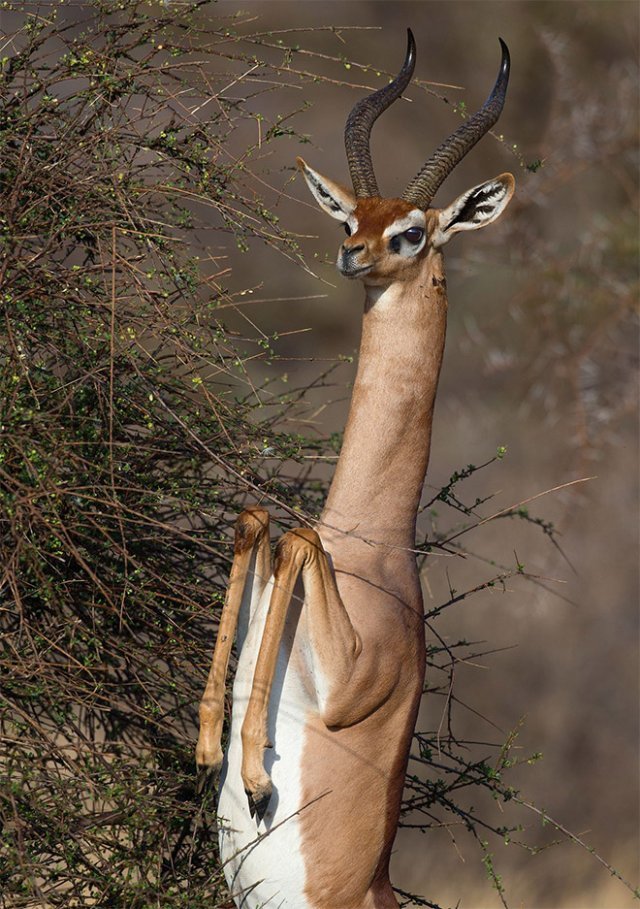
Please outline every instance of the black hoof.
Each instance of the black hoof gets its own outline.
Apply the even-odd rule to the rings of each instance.
[[[256,817],[259,823],[264,819],[271,797],[271,788],[252,793],[245,789],[248,801],[250,814],[252,818]]]
[[[208,792],[215,790],[219,775],[219,768],[202,766],[198,766],[196,780],[196,795],[201,796]]]

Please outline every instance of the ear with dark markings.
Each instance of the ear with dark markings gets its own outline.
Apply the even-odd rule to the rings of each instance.
[[[495,221],[502,213],[510,201],[515,189],[515,179],[510,173],[504,173],[493,179],[474,187],[461,195],[448,207],[438,212],[438,225],[432,236],[432,246],[437,247],[443,246],[456,232],[479,229]]]
[[[353,192],[318,173],[306,164],[302,158],[298,157],[296,162],[302,173],[312,194],[323,211],[339,221],[345,222],[356,207],[356,200]]]

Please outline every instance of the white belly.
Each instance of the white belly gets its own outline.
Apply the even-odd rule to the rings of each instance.
[[[298,812],[303,808],[301,801],[301,766],[305,720],[312,703],[299,675],[297,658],[288,659],[296,624],[292,609],[280,652],[270,701],[268,735],[273,747],[265,751],[265,768],[273,781],[273,794],[263,820],[251,817],[240,773],[242,750],[240,734],[253,679],[254,669],[272,588],[269,582],[253,611],[244,642],[238,642],[241,649],[233,691],[233,709],[230,741],[222,772],[218,812],[220,852],[226,879],[231,893],[240,909],[311,909],[304,895],[305,871],[302,856]]]

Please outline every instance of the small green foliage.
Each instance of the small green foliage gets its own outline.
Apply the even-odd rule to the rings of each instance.
[[[483,840],[480,844],[484,853],[482,860],[488,877],[494,887],[502,897],[504,893],[504,887],[502,877],[496,872],[493,861],[493,855],[489,851],[489,846],[488,842]]]

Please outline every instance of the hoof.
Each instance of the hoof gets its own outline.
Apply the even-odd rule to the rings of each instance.
[[[209,748],[205,747],[201,738],[196,749],[196,769],[197,773],[196,784],[196,793],[200,795],[215,788],[222,767],[224,756],[220,746]]]
[[[196,795],[201,796],[208,792],[213,791],[216,787],[220,772],[220,766],[210,766],[198,765],[196,777]]]
[[[267,784],[262,786],[254,791],[245,790],[248,801],[250,814],[252,818],[256,817],[259,823],[263,820],[271,798],[272,788],[270,780]]]

